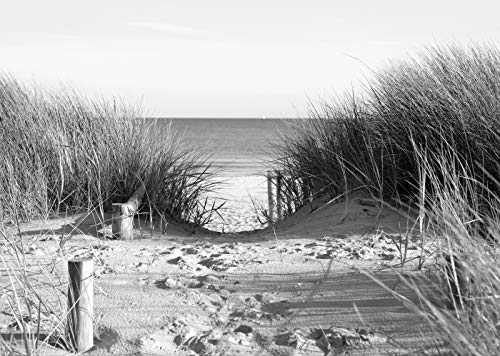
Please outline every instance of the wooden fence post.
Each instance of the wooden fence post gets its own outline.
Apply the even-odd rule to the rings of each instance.
[[[84,352],[90,349],[93,345],[93,261],[92,257],[76,259],[68,261],[69,282],[68,301],[68,334],[71,342],[77,352]]]
[[[276,176],[276,200],[277,220],[281,221],[283,217],[282,210],[283,212],[282,199],[282,176],[280,172],[278,172]]]
[[[292,205],[293,204],[292,195],[296,190],[295,189],[295,183],[291,176],[287,176],[286,193],[286,200],[287,212],[289,215],[293,213],[294,209]]]
[[[275,211],[273,192],[273,178],[272,171],[268,170],[270,171],[267,171],[267,179],[268,199],[268,215],[270,223],[274,223],[274,209]]]
[[[128,240],[133,239],[133,220],[134,214],[130,210],[128,204],[114,203],[112,205],[112,234],[117,238]]]
[[[135,213],[137,212],[139,208],[146,190],[144,186],[143,184],[139,189],[138,188],[126,203],[112,203],[112,233],[115,237],[127,240],[133,239],[133,222]]]

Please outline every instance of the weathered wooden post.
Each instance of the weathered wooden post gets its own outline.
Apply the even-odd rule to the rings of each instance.
[[[133,212],[130,211],[128,204],[116,203],[112,203],[112,234],[117,238],[128,240],[133,239]]]
[[[311,184],[310,179],[302,179],[302,181],[301,183],[304,189],[302,191],[302,196],[305,204],[307,202],[312,203],[313,199],[313,190]]]
[[[288,215],[293,213],[292,200],[292,195],[295,190],[295,184],[292,178],[292,176],[287,176],[286,193],[286,201],[287,211]]]
[[[282,177],[281,172],[278,172],[276,176],[276,200],[277,220],[281,221],[283,217],[282,210],[283,210],[282,201]]]
[[[68,301],[68,333],[70,341],[77,352],[84,352],[90,349],[93,345],[93,260],[91,256],[86,258],[75,259],[68,261],[69,282]]]
[[[267,179],[268,199],[268,214],[269,220],[272,224],[274,221],[274,209],[275,211],[273,192],[273,178],[272,171],[268,170],[270,171],[267,171]]]
[[[145,192],[145,188],[143,184],[139,189],[138,188],[126,203],[112,203],[112,233],[115,237],[127,240],[133,239],[133,224],[134,216],[138,210]]]

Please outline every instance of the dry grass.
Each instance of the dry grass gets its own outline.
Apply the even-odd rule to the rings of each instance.
[[[146,198],[143,203],[147,211],[166,219],[202,225],[209,221],[217,206],[203,206],[200,199],[216,185],[205,167],[208,157],[200,156],[192,147],[188,147],[162,122],[153,121],[146,124],[139,116],[138,110],[121,102],[110,103],[100,100],[86,98],[68,90],[56,93],[22,85],[9,76],[1,76],[0,81],[0,149],[2,153],[0,160],[0,220],[22,221],[46,217],[50,215],[81,210],[88,211],[95,209],[100,212],[108,210],[113,202],[125,202],[143,182],[146,187]]]
[[[392,63],[385,69],[375,73],[363,94],[315,106],[311,110],[311,117],[296,124],[293,132],[284,134],[278,148],[280,169],[302,184],[300,191],[312,191],[313,198],[334,197],[346,192],[361,189],[375,198],[397,207],[410,207],[419,216],[418,225],[423,238],[440,240],[435,267],[436,274],[428,279],[433,295],[407,280],[412,289],[420,296],[420,304],[414,304],[397,294],[405,303],[426,317],[439,336],[443,335],[450,352],[459,355],[500,355],[500,264],[499,260],[500,212],[500,51],[496,46],[476,44],[464,47],[454,45],[431,48],[414,59]],[[307,204],[306,196],[291,195],[299,206]],[[436,305],[436,299],[445,300],[448,308]]]
[[[415,304],[386,286],[384,287],[416,312],[424,316],[440,338],[444,339],[446,348],[454,355],[498,355],[500,351],[500,221],[500,197],[493,192],[486,190],[482,183],[469,176],[466,167],[457,168],[449,162],[454,162],[453,151],[439,156],[429,157],[421,163],[427,174],[427,182],[434,192],[433,202],[424,212],[429,223],[425,234],[439,242],[438,247],[439,253],[431,270],[433,273],[425,277],[424,285],[429,286],[424,290],[407,277],[399,276],[419,295],[419,302]],[[473,203],[486,201],[490,202],[486,215],[480,205]],[[430,158],[440,163],[441,167],[437,172],[431,167],[436,166],[429,163]],[[476,196],[488,192],[487,196]]]
[[[482,182],[488,189],[498,192],[499,188],[493,181],[500,178],[498,167],[500,140],[500,50],[493,46],[472,45],[464,48],[452,45],[430,49],[415,59],[397,62],[374,74],[374,79],[367,83],[365,92],[357,96],[351,95],[342,100],[322,103],[311,108],[310,118],[293,124],[295,130],[285,130],[278,148],[280,169],[287,175],[300,179],[303,183],[303,191],[312,190],[315,196],[329,195],[334,197],[348,190],[362,188],[378,198],[394,202],[415,203],[419,188],[420,165],[417,150],[430,154],[439,153],[449,146],[454,151],[459,162],[467,162],[470,176]]]
[[[36,355],[41,346],[50,346],[72,351],[72,347],[68,337],[66,328],[68,283],[63,272],[66,262],[65,254],[62,250],[56,254],[42,258],[36,258],[30,254],[30,246],[19,231],[18,237],[0,227],[0,268],[2,272],[0,281],[2,293],[0,307],[3,314],[8,314],[13,322],[8,329],[10,334],[4,333],[0,340],[0,351],[6,355],[22,354],[27,355]],[[23,346],[22,353],[19,345]],[[21,342],[16,342],[19,337]]]
[[[66,333],[67,293],[68,287],[67,280],[60,280],[65,274],[66,236],[62,237],[58,252],[44,260],[34,263],[20,229],[15,233],[5,228],[4,223],[19,227],[22,222],[81,212],[97,212],[104,218],[104,212],[109,211],[112,203],[125,202],[143,183],[147,191],[140,212],[160,221],[174,221],[193,226],[202,226],[209,223],[221,205],[207,204],[206,195],[218,185],[207,167],[209,157],[199,155],[193,147],[187,147],[181,137],[174,135],[164,121],[142,120],[137,109],[121,102],[108,102],[84,97],[71,90],[63,90],[56,93],[24,85],[3,74],[0,78],[0,202],[0,242],[1,296],[2,311],[10,314],[15,321],[10,327],[14,336],[21,336],[25,355],[35,355],[40,346],[50,344],[70,350],[72,346]],[[0,354],[17,354],[21,351],[0,337]]]

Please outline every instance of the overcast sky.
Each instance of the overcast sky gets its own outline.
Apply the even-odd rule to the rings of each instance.
[[[282,0],[178,0],[133,0],[38,1],[2,0],[0,28],[0,71],[7,72],[24,81],[35,81],[42,86],[51,87],[61,83],[95,95],[122,97],[134,103],[140,102],[151,116],[174,117],[288,117],[303,114],[308,97],[314,99],[345,92],[369,74],[369,67],[378,68],[388,60],[414,54],[425,46],[440,43],[478,41],[497,41],[500,37],[500,1],[378,0]]]

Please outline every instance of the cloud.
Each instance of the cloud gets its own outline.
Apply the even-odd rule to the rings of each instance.
[[[194,36],[206,35],[209,33],[203,30],[190,27],[174,25],[165,23],[151,22],[128,22],[127,25],[129,26],[147,29],[158,31],[167,32],[179,35],[196,35]]]

